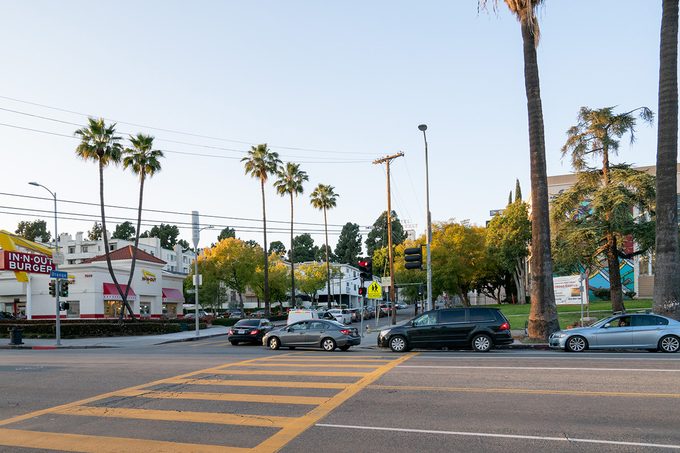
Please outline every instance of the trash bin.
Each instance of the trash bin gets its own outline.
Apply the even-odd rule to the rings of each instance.
[[[180,325],[180,331],[188,331],[188,324],[186,322],[182,322],[178,325]]]
[[[13,328],[9,328],[10,336],[10,345],[20,345],[24,344],[22,340],[22,335],[23,329],[22,329],[18,327],[11,327]]]

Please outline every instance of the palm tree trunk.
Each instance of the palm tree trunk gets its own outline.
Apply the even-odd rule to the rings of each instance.
[[[127,296],[128,296],[133,277],[136,264],[136,253],[138,249],[139,239],[141,226],[141,222],[143,199],[143,195],[145,179],[145,175],[142,170],[140,174],[140,186],[138,208],[138,215],[136,231],[133,254],[132,258],[130,274],[128,280],[124,298],[127,302]],[[129,303],[125,303],[129,310],[131,318],[135,319],[134,315],[132,311],[129,307]]]
[[[653,311],[680,320],[680,267],[678,247],[677,187],[678,108],[677,64],[678,44],[678,19],[679,11],[678,0],[663,0],[660,49],[658,139],[656,170],[656,258]]]
[[[527,21],[521,21],[521,29],[523,42],[525,88],[526,92],[529,126],[530,159],[532,210],[531,290],[531,307],[528,325],[529,338],[547,339],[550,334],[559,329],[553,284],[552,267],[550,244],[550,232],[544,130],[538,66],[533,29]]]
[[[268,249],[267,237],[266,218],[265,198],[264,185],[264,180],[261,179],[261,189],[262,201],[263,219],[264,241],[263,249],[264,251],[264,281],[263,294],[265,306],[265,315],[269,317],[270,311],[269,288]],[[258,301],[258,309],[259,307],[259,299]]]
[[[296,299],[295,296],[295,287],[294,264],[294,241],[293,243],[294,235],[294,211],[293,194],[291,191],[290,196],[291,222],[290,240],[291,240],[290,250],[291,272],[291,307],[294,307]]]
[[[115,275],[111,262],[107,232],[105,212],[104,201],[104,184],[103,171],[104,167],[100,159],[99,164],[100,194],[100,210],[102,222],[102,234],[104,242],[106,260],[109,273],[118,292],[122,299],[121,316],[123,313],[126,306],[132,314],[132,311],[127,302],[126,297],[123,293]]]
[[[328,241],[327,222],[327,214],[325,206],[323,210],[324,214],[325,238],[325,252],[327,272],[327,304],[328,308],[331,308],[331,301],[330,276],[329,251]]]

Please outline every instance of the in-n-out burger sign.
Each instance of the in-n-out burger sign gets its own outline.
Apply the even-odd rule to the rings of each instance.
[[[44,255],[32,254],[10,251],[0,251],[0,270],[31,273],[48,274],[54,269],[53,260],[49,257]]]

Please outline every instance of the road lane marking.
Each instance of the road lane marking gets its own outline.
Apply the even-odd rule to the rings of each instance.
[[[587,367],[541,367],[519,366],[472,366],[420,365],[400,365],[399,369],[408,368],[433,369],[472,369],[477,370],[481,369],[506,370],[533,370],[556,371],[611,371],[634,372],[659,372],[680,373],[680,369],[664,369],[642,368],[609,368]]]
[[[304,371],[284,370],[286,371],[278,370],[229,370],[217,369],[210,371],[210,374],[239,375],[256,375],[279,376],[316,376],[339,377],[362,377],[366,375],[366,372],[351,372],[329,371]]]
[[[625,355],[624,353],[579,353],[578,355],[557,353],[553,352],[530,354],[511,354],[489,355],[489,353],[478,353],[464,352],[459,355],[422,355],[417,358],[418,361],[435,360],[450,360],[454,361],[477,360],[513,360],[520,359],[545,361],[547,360],[586,361],[614,360],[617,361],[649,361],[680,362],[680,358],[664,358],[643,356],[645,357]]]
[[[347,385],[345,389],[339,392],[325,402],[303,416],[296,419],[294,423],[278,432],[261,443],[253,449],[259,453],[272,453],[278,451],[292,440],[297,437],[342,404],[388,372],[418,353],[407,353],[367,374],[361,379],[353,383]]]
[[[129,419],[170,421],[216,424],[264,427],[276,427],[281,428],[289,425],[294,418],[290,417],[247,415],[223,413],[167,410],[160,410],[129,408],[119,408],[95,406],[75,406],[52,412],[57,414],[68,415],[98,417],[105,417]]]
[[[319,389],[344,389],[349,383],[310,382],[286,381],[241,380],[213,379],[178,379],[172,381],[173,384],[204,385],[235,386],[258,387],[294,388]]]
[[[137,397],[161,399],[179,399],[216,401],[249,402],[279,404],[318,405],[326,402],[330,397],[287,396],[277,395],[245,394],[213,393],[214,392],[179,392],[163,391],[141,390],[133,390],[129,391],[118,392],[117,396]]]
[[[591,396],[620,397],[643,398],[663,398],[680,399],[680,394],[672,393],[623,392],[588,391],[582,390],[545,390],[533,389],[511,388],[492,388],[470,387],[452,387],[418,386],[385,385],[369,385],[368,389],[385,390],[424,391],[435,391],[461,393],[499,393],[522,394],[552,395]]]
[[[680,445],[622,441],[616,441],[597,439],[577,438],[565,436],[561,437],[525,435],[503,434],[476,432],[453,431],[433,430],[402,428],[378,427],[318,423],[314,426],[330,428],[395,432],[401,432],[427,434],[434,434],[455,436],[478,437],[497,438],[531,440],[550,441],[576,443],[585,443],[640,447],[648,447],[672,449],[680,449]]]
[[[0,445],[38,449],[78,452],[116,453],[125,452],[164,453],[240,453],[253,452],[248,448],[243,448],[214,445],[196,444],[140,439],[58,433],[31,431],[0,428]]]
[[[360,359],[344,358],[340,359],[328,358],[315,358],[297,357],[289,358],[295,362],[304,363],[315,363],[319,364],[336,363],[356,363],[360,364],[367,363],[384,364],[389,362],[394,359]],[[282,363],[285,361],[278,359],[273,359],[267,362],[276,363]]]
[[[358,368],[376,368],[382,365],[378,364],[365,364],[343,363],[326,363],[320,364],[298,363],[279,363],[268,362],[264,363],[251,363],[242,366],[247,367],[286,367],[317,368],[321,366],[330,367]]]

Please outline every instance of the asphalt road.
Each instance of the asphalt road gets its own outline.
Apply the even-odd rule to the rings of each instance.
[[[354,350],[330,353],[315,351],[270,351],[257,346],[230,346],[224,337],[200,341],[141,348],[86,350],[1,350],[0,452],[76,451],[115,452],[119,451],[218,452],[226,451],[341,452],[445,452],[646,451],[680,449],[680,355],[623,352],[574,354],[548,351],[495,351],[488,353],[425,351],[401,355],[379,350]]]

